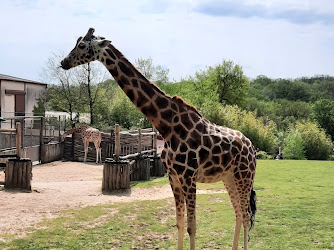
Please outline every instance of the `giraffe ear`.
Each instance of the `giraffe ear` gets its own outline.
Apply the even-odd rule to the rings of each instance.
[[[103,40],[99,42],[98,45],[99,47],[103,48],[108,46],[111,42],[110,40]]]

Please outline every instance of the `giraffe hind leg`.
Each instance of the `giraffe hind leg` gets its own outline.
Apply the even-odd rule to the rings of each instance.
[[[173,193],[175,201],[176,211],[176,224],[178,231],[178,250],[184,249],[183,248],[184,229],[185,223],[184,217],[185,207],[185,202],[184,195],[183,193],[181,184],[177,181],[172,179],[172,177],[169,177],[170,183]]]
[[[235,182],[234,182],[233,176],[232,179],[226,180],[225,179],[224,184],[230,197],[231,202],[234,209],[236,220],[234,234],[232,249],[234,250],[238,249],[238,245],[240,234],[242,223],[242,216],[240,204],[240,199]]]

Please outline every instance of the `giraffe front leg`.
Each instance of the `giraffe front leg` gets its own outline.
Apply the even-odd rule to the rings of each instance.
[[[187,231],[189,235],[190,239],[190,249],[193,250],[195,249],[195,245],[196,227],[196,182],[192,181],[190,186],[187,186],[188,190],[185,194],[186,205],[187,209]]]
[[[86,141],[84,141],[84,162],[86,162],[87,158],[87,156],[88,146]]]
[[[100,161],[101,164],[102,162],[102,157],[101,150],[101,146],[99,149]]]
[[[170,176],[170,183],[173,193],[175,199],[176,213],[176,225],[178,229],[178,250],[184,249],[183,248],[184,228],[184,217],[185,203],[181,185],[178,181],[174,181]]]
[[[99,154],[100,150],[98,146],[96,145],[95,144],[96,154],[96,164],[98,164],[99,160]]]

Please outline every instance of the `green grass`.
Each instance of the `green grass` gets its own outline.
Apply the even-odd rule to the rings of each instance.
[[[150,181],[133,181],[130,183],[130,187],[132,188],[136,187],[143,188],[156,187],[160,187],[169,184],[169,181],[167,177],[151,177]]]
[[[250,233],[249,249],[334,249],[334,183],[332,179],[334,175],[334,162],[310,161],[259,161],[256,175],[255,186],[257,193],[258,204],[255,226]],[[14,238],[6,243],[0,242],[0,249],[134,249],[176,249],[176,242],[177,230],[175,226],[175,212],[173,198],[156,201],[148,201],[89,207],[83,209],[64,211],[61,217],[43,222],[40,229],[31,229],[29,234],[21,239],[14,239],[16,235],[8,236]],[[198,195],[197,208],[197,230],[196,243],[197,249],[230,249],[232,244],[234,225],[234,213],[227,194]],[[168,184],[167,178],[156,178],[149,182],[134,183],[133,187],[142,187]],[[206,187],[211,189],[224,187],[222,183],[204,185],[200,184],[200,188]],[[189,250],[189,239],[185,233],[184,247]]]

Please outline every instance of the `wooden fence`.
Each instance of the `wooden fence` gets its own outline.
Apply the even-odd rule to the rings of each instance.
[[[111,191],[121,189],[126,189],[130,187],[130,181],[146,181],[150,179],[150,176],[163,176],[166,170],[165,170],[157,153],[157,132],[154,128],[152,131],[143,132],[140,128],[137,133],[125,133],[121,134],[119,131],[119,126],[116,124],[115,131],[115,144],[114,142],[115,149],[112,158],[107,158],[104,164],[102,186],[102,191]],[[125,135],[129,135],[137,138],[137,152],[125,155],[121,155],[121,137]],[[142,140],[143,136],[152,136],[152,140],[151,149],[141,150],[143,149]]]
[[[112,158],[116,153],[116,148],[118,144],[119,155],[122,156],[131,154],[139,152],[144,150],[148,150],[152,149],[155,144],[156,146],[156,137],[153,135],[157,133],[152,131],[152,127],[148,129],[142,129],[130,131],[124,131],[119,132],[120,136],[119,142],[116,144],[116,137],[115,133],[116,129],[108,133],[101,132],[102,142],[101,140],[102,161],[105,161],[106,158]],[[84,151],[83,142],[80,134],[75,133],[70,137],[66,137],[64,144],[64,153],[63,157],[67,160],[78,161],[83,161],[84,155]],[[87,157],[87,161],[95,162],[96,158],[96,152],[94,144],[90,142]]]
[[[15,150],[10,150],[4,154],[0,155],[0,167],[5,167],[5,181],[0,181],[0,184],[2,184],[7,188],[11,189],[12,188],[16,188],[28,190],[31,190],[32,167],[32,163],[30,159],[21,159],[22,155],[23,151],[22,152],[21,129],[21,123],[17,121],[15,129],[0,129],[0,134],[11,133],[15,133],[15,139],[16,137],[15,146]]]

